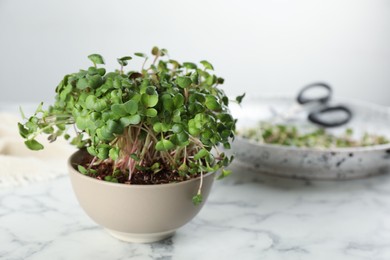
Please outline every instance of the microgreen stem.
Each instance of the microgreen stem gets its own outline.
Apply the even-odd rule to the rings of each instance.
[[[143,71],[145,66],[148,59],[149,58],[145,58],[143,63],[142,66],[141,71]]]
[[[203,171],[201,171],[200,174],[201,174],[200,179],[200,183],[198,188],[197,195],[201,195],[201,192],[203,184]]]
[[[58,124],[66,124],[66,121],[58,121],[54,123],[52,123],[44,127],[39,129],[35,132],[29,137],[30,141],[32,139],[34,139],[39,135],[46,131],[48,129],[49,129]]]
[[[97,158],[98,157],[94,156],[88,167],[88,170],[92,169],[91,168],[94,164],[97,159]]]

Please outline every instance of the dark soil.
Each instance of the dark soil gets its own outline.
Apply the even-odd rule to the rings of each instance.
[[[153,171],[135,171],[132,175],[130,182],[128,179],[128,171],[124,172],[120,171],[119,173],[118,171],[113,175],[113,162],[105,162],[97,165],[90,167],[97,172],[92,174],[91,172],[88,176],[101,180],[105,180],[106,176],[114,176],[118,183],[129,184],[151,185],[156,184],[160,184],[175,183],[184,181],[190,179],[199,177],[199,174],[190,176],[182,176],[176,171],[172,171],[168,169],[163,169],[155,174]],[[82,159],[81,165],[87,169],[93,158],[93,157],[88,154]]]

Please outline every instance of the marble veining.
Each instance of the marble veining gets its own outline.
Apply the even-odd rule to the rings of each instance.
[[[118,241],[89,219],[78,205],[67,176],[60,176],[50,181],[37,183],[22,187],[2,189],[0,193],[0,259],[8,260],[15,259],[38,260],[47,259],[112,259],[116,260],[133,259],[145,260],[154,259],[163,260],[190,259],[290,259],[319,260],[340,259],[344,260],[359,259],[390,260],[390,175],[386,174],[364,179],[337,182],[333,181],[312,181],[280,178],[253,172],[234,163],[231,167],[235,174],[221,181],[216,181],[207,203],[198,216],[183,228],[179,229],[174,237],[158,243],[148,244],[132,244]]]

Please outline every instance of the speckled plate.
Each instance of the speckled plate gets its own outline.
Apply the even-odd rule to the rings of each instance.
[[[261,144],[238,136],[231,147],[237,161],[242,164],[257,171],[286,177],[310,179],[349,179],[365,177],[390,172],[390,144],[365,147],[321,149],[292,147],[279,145]],[[346,125],[328,130],[336,135],[344,132],[346,128],[353,128],[355,137],[361,136],[365,132],[382,135],[390,139],[390,108],[350,99],[335,99],[332,104],[341,104],[349,107],[354,115],[351,121]],[[232,113],[238,119],[237,129],[256,126],[260,120],[269,120],[275,113],[287,110],[295,101],[290,97],[265,97],[245,100],[241,107],[232,107]],[[303,111],[293,118],[292,123],[300,128],[314,127],[307,120],[307,112]]]

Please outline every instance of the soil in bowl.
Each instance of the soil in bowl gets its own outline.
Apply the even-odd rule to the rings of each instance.
[[[119,169],[113,170],[114,168],[113,162],[107,161],[97,164],[93,164],[90,166],[93,160],[93,156],[86,153],[82,160],[80,165],[87,169],[93,169],[84,175],[86,175],[100,180],[126,184],[145,185],[175,183],[197,178],[200,177],[200,174],[182,175],[176,170],[172,170],[165,166],[161,169],[159,171],[155,172],[150,169],[145,168],[137,171],[137,172],[132,174],[130,181],[129,178],[129,174],[128,170],[124,171]],[[158,162],[162,165],[162,162]]]

